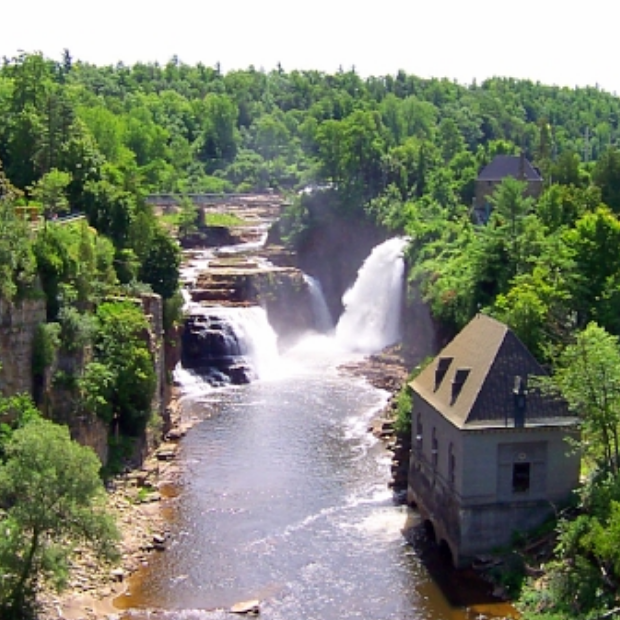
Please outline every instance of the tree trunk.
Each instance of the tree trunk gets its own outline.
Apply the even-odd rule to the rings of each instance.
[[[20,617],[21,612],[25,608],[26,596],[26,585],[31,575],[35,555],[39,545],[39,532],[35,529],[32,539],[29,551],[25,559],[24,564],[20,578],[13,591],[10,597],[10,608],[15,617]]]

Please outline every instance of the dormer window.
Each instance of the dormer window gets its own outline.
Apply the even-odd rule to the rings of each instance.
[[[438,359],[437,366],[435,372],[435,391],[439,388],[453,360],[453,357],[441,357]]]
[[[416,420],[416,448],[421,451],[423,446],[423,426],[420,413],[418,413]]]
[[[454,378],[452,382],[452,404],[457,399],[461,391],[463,386],[469,375],[471,368],[458,368],[455,373]]]

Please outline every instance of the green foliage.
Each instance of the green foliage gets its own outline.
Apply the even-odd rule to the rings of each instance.
[[[413,402],[412,392],[408,385],[406,384],[401,388],[396,397],[396,416],[394,425],[394,429],[398,434],[405,435],[409,434],[411,431],[411,414]]]
[[[171,297],[163,300],[163,328],[167,334],[172,327],[181,322],[183,313],[184,299],[180,291],[178,291]]]
[[[560,356],[555,374],[553,379],[571,408],[582,420],[583,436],[582,441],[586,457],[600,464],[604,470],[617,474],[620,466],[620,444],[619,437],[620,415],[620,350],[618,346],[618,338],[608,334],[604,329],[591,322],[582,332],[577,335],[575,343],[566,347]]]
[[[151,285],[153,291],[166,299],[171,298],[176,292],[178,288],[178,271],[180,264],[180,250],[175,240],[170,237],[166,232],[158,228],[154,234],[140,270],[140,280]]]
[[[156,379],[153,361],[145,336],[148,331],[148,323],[140,308],[130,301],[105,302],[96,309],[99,327],[95,344],[95,359],[87,365],[83,376],[79,383],[83,408],[95,413],[107,422],[114,422],[123,433],[132,436],[137,436],[145,429],[150,413],[152,400],[156,384]]]
[[[59,316],[60,330],[60,340],[62,348],[66,351],[71,352],[75,352],[80,351],[91,344],[95,336],[97,327],[94,318],[91,314],[81,313],[74,307],[69,306],[62,309]]]
[[[188,196],[182,196],[180,203],[180,210],[176,217],[179,233],[182,237],[196,230],[199,211],[198,208]]]
[[[41,418],[40,413],[29,394],[19,394],[9,397],[0,397],[0,433],[0,463],[7,459],[5,450],[12,437],[15,430],[32,421]],[[0,500],[0,509],[3,503]]]
[[[0,540],[0,569],[3,575],[3,586],[0,592],[0,606],[3,618],[22,618],[27,609],[32,608],[38,583],[44,580],[60,588],[66,583],[73,544],[89,544],[103,557],[111,559],[117,557],[116,545],[119,535],[111,518],[105,511],[105,493],[98,474],[100,465],[93,451],[72,441],[67,428],[40,419],[31,421],[15,431],[5,448],[6,460],[0,467],[0,490],[4,511],[0,520],[3,536]]]
[[[205,219],[204,224],[207,226],[216,226],[229,228],[246,224],[246,221],[234,214],[228,213],[205,212]]]
[[[57,351],[61,342],[60,338],[61,326],[57,323],[42,323],[37,326],[34,338],[32,353],[32,371],[34,377],[41,377],[54,360]]]
[[[10,303],[34,288],[36,273],[36,265],[31,246],[29,236],[28,224],[22,219],[18,217],[13,202],[15,193],[3,176],[0,163],[0,298]]]
[[[104,479],[119,475],[125,471],[127,462],[133,454],[135,449],[135,438],[122,435],[111,435],[108,442],[109,448],[108,461],[102,470],[102,474]]]
[[[69,210],[69,203],[66,194],[67,189],[72,179],[69,173],[54,168],[43,175],[30,189],[32,197],[43,205],[46,218],[51,218],[59,213]]]
[[[503,587],[508,595],[513,599],[518,597],[522,590],[526,579],[526,569],[524,561],[521,555],[515,551],[502,556],[502,563],[499,568],[492,569],[490,575],[493,582],[498,584]]]

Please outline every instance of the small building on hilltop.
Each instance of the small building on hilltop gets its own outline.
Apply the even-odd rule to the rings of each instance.
[[[408,481],[408,502],[417,506],[423,519],[431,522],[438,542],[445,542],[449,546],[455,566],[464,565],[479,555],[509,544],[514,533],[527,531],[538,526],[560,505],[566,502],[578,484],[580,460],[566,440],[579,437],[578,421],[568,410],[565,401],[542,393],[528,384],[531,377],[545,374],[544,370],[514,333],[505,324],[479,313],[410,384],[413,391],[412,427],[412,443]]]
[[[504,155],[498,155],[486,166],[480,172],[475,183],[474,213],[477,222],[484,223],[488,220],[492,207],[490,199],[497,188],[506,177],[512,177],[527,183],[525,195],[537,199],[543,191],[543,180],[539,170],[530,163],[522,152],[520,156]]]

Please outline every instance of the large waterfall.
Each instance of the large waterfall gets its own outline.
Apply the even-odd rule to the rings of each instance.
[[[408,241],[404,238],[392,238],[374,248],[360,269],[356,281],[343,297],[344,312],[336,326],[336,338],[342,347],[352,351],[367,353],[374,353],[399,341],[401,336],[401,311],[403,288],[404,264],[403,251]]]
[[[305,335],[287,355],[286,364],[279,364],[277,337],[268,321],[265,310],[257,306],[247,307],[204,307],[191,302],[185,306],[191,313],[186,325],[182,355],[183,367],[195,370],[214,386],[229,383],[245,383],[259,379],[273,378],[279,372],[289,373],[310,364],[324,368],[351,353],[375,353],[400,340],[400,320],[403,286],[404,262],[402,255],[407,239],[393,238],[375,247],[360,269],[354,285],[343,296],[344,311],[335,329],[319,281],[305,274],[315,331],[322,336]]]

